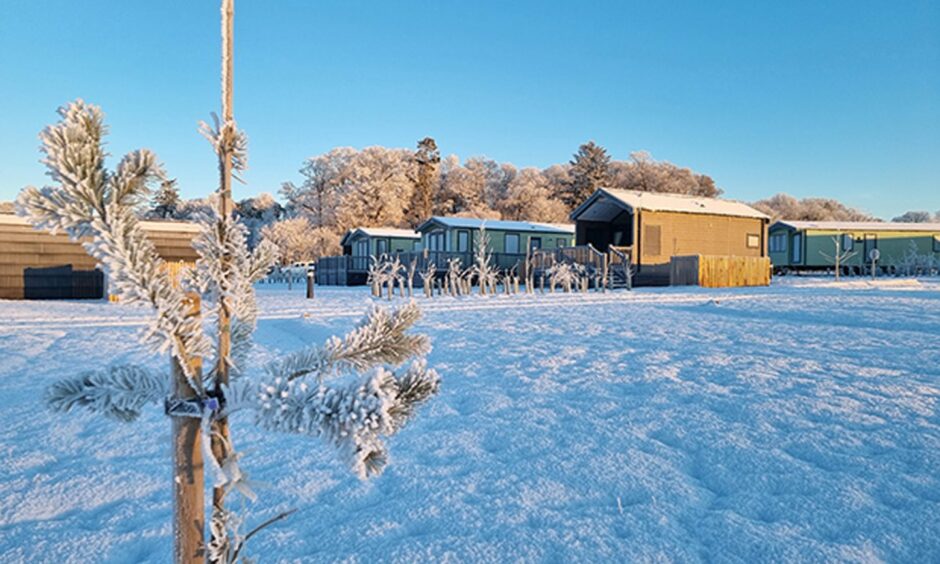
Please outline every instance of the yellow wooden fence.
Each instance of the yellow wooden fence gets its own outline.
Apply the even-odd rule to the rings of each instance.
[[[765,257],[716,256],[700,255],[672,257],[670,264],[670,285],[696,285],[715,288],[722,287],[765,286],[770,284],[771,272],[770,258]]]
[[[175,261],[165,262],[163,265],[164,269],[168,272],[171,285],[174,287],[179,287],[183,274],[189,269],[194,268],[195,264],[194,262],[179,260],[181,261]],[[119,297],[109,292],[108,299],[111,302],[119,302]]]

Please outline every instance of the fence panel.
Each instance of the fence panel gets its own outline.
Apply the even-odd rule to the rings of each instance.
[[[765,286],[770,284],[771,269],[769,257],[710,256],[706,255],[673,256],[670,263],[670,285],[697,285],[710,288],[753,286]]]

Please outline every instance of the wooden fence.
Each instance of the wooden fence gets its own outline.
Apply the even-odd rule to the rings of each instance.
[[[704,255],[673,256],[670,263],[670,285],[696,285],[715,288],[724,287],[759,286],[765,286],[770,284],[771,274],[771,266],[769,257],[710,256]]]

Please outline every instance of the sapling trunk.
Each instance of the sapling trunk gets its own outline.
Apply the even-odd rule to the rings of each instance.
[[[234,141],[236,134],[233,112],[233,40],[234,0],[222,0],[221,8],[222,64],[222,122],[220,128],[220,141],[218,150],[220,178],[218,209],[220,218],[227,218],[233,213],[232,180]],[[223,386],[227,386],[229,382],[229,369],[228,360],[231,355],[231,305],[228,297],[223,294],[219,297],[218,318],[218,360],[214,385],[216,393],[221,395]],[[231,442],[227,417],[221,417],[212,423],[211,449],[216,461],[221,465],[228,455],[228,448]],[[226,489],[222,487],[214,487],[212,496],[213,514],[223,514]],[[230,261],[223,257],[223,271],[227,271]],[[289,276],[289,290],[292,286],[293,271]]]

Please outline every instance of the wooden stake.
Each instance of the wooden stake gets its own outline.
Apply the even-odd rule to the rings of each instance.
[[[203,563],[205,559],[204,527],[205,521],[204,494],[204,472],[200,420],[192,417],[171,417],[173,444],[173,485],[174,513],[173,530],[174,548],[174,562],[192,564]],[[171,356],[172,393],[175,398],[188,399],[197,397],[197,391],[191,387],[178,360]],[[190,294],[188,298],[189,314],[198,316],[200,305],[198,294]],[[201,359],[196,358],[189,360],[197,377],[201,378]]]

